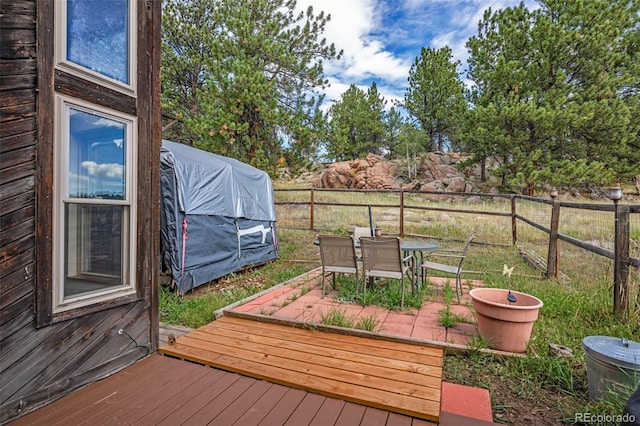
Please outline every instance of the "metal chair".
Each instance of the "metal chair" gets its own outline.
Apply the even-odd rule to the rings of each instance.
[[[355,242],[358,243],[361,236],[366,236],[368,237],[373,236],[371,227],[367,227],[355,226],[353,232],[353,237]]]
[[[413,288],[413,283],[415,268],[415,258],[412,256],[403,257],[399,237],[366,237],[362,236],[360,241],[362,256],[364,279],[364,286],[363,295],[366,290],[366,284],[367,278],[371,279],[376,278],[384,278],[397,279],[401,281],[401,309],[405,308],[404,307],[405,284],[404,279],[405,275],[409,278]]]
[[[356,295],[358,291],[358,267],[356,259],[354,240],[351,236],[325,235],[318,235],[322,267],[322,297],[325,297],[325,284],[327,275],[332,275],[332,287],[335,289],[336,274],[355,274],[356,280]]]
[[[432,251],[425,255],[426,262],[425,260],[421,265],[422,271],[422,284],[425,284],[425,278],[429,269],[435,270],[446,273],[452,274],[456,276],[456,293],[459,303],[462,292],[461,274],[463,271],[463,263],[467,255],[468,248],[473,240],[477,237],[473,233],[466,241],[464,245],[461,249],[440,249]],[[430,259],[435,257],[449,259],[449,263],[442,263],[431,261]]]
[[[354,226],[353,234],[354,243],[356,247],[356,254],[359,260],[361,260],[360,239],[361,236],[369,237],[373,236],[372,229],[369,227]]]

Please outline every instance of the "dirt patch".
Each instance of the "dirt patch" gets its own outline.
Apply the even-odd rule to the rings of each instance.
[[[534,368],[522,368],[523,374],[518,374],[520,362],[530,364],[537,362],[538,358],[519,360],[472,354],[470,355],[448,356],[444,358],[443,380],[454,383],[488,389],[491,400],[494,421],[503,424],[543,426],[565,424],[575,424],[576,413],[583,412],[588,403],[587,396],[586,372],[582,363],[567,361],[572,366],[574,381],[573,391],[562,390],[558,386],[544,381],[550,379],[533,375]],[[544,369],[540,366],[538,374],[544,374],[539,372]]]

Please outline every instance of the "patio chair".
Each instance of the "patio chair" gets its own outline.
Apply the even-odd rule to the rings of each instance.
[[[371,227],[367,227],[355,226],[353,231],[353,235],[354,243],[356,247],[356,254],[359,260],[361,260],[360,239],[361,236],[369,237],[373,236]]]
[[[367,279],[384,278],[397,279],[401,281],[401,309],[405,308],[404,307],[405,281],[404,283],[405,274],[410,280],[413,289],[413,284],[415,268],[415,259],[412,255],[404,257],[401,250],[400,239],[397,237],[366,237],[362,236],[360,240],[362,256],[364,279],[364,286],[363,295],[366,290],[366,285]]]
[[[367,237],[373,236],[372,231],[373,230],[369,227],[355,226],[353,232],[353,237],[355,241],[355,242],[359,242],[360,237],[365,236],[369,236]]]
[[[336,274],[355,274],[356,282],[356,295],[358,291],[358,267],[356,259],[354,240],[351,236],[328,235],[318,235],[322,267],[322,297],[325,297],[325,287],[326,277],[332,275],[332,287],[336,289]]]
[[[424,286],[428,270],[434,270],[450,274],[455,275],[456,279],[456,294],[459,303],[462,292],[461,274],[463,271],[463,263],[467,255],[468,248],[473,240],[477,237],[473,233],[466,241],[462,248],[458,249],[440,249],[430,252],[425,255],[425,261],[421,264],[422,272],[422,283]],[[447,263],[433,262],[432,258],[447,259],[442,261]]]

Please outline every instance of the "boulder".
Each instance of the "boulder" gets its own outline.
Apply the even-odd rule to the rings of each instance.
[[[412,180],[414,181],[408,183],[404,185],[400,188],[406,191],[411,191],[420,190],[421,186],[421,185],[420,181],[416,180]]]
[[[465,190],[465,180],[463,176],[457,176],[449,179],[449,183],[447,187],[446,192],[464,192]]]
[[[373,154],[368,154],[365,159],[359,159],[352,161],[347,161],[330,164],[323,173],[320,179],[320,186],[324,188],[365,189],[396,189],[400,188],[400,182],[394,177],[397,173],[397,164]]]
[[[350,162],[340,162],[338,163],[334,163],[328,166],[327,170],[324,171],[320,179],[322,188],[350,188],[351,186],[352,179]]]
[[[419,179],[403,185],[399,176],[400,172],[398,162],[385,159],[377,155],[370,153],[363,159],[340,162],[328,165],[322,175],[318,184],[325,188],[366,189],[400,189],[445,192],[473,192],[474,185],[470,182],[476,179],[475,170],[469,169],[458,173],[457,165],[466,158],[458,153],[450,153],[432,152],[420,158],[417,170]],[[438,200],[448,198],[438,196]]]

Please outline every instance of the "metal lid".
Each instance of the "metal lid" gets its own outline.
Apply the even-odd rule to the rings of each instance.
[[[635,342],[624,338],[619,338],[607,336],[590,336],[584,338],[582,344],[584,350],[593,357],[605,362],[624,368],[638,370],[640,370],[640,343]]]

